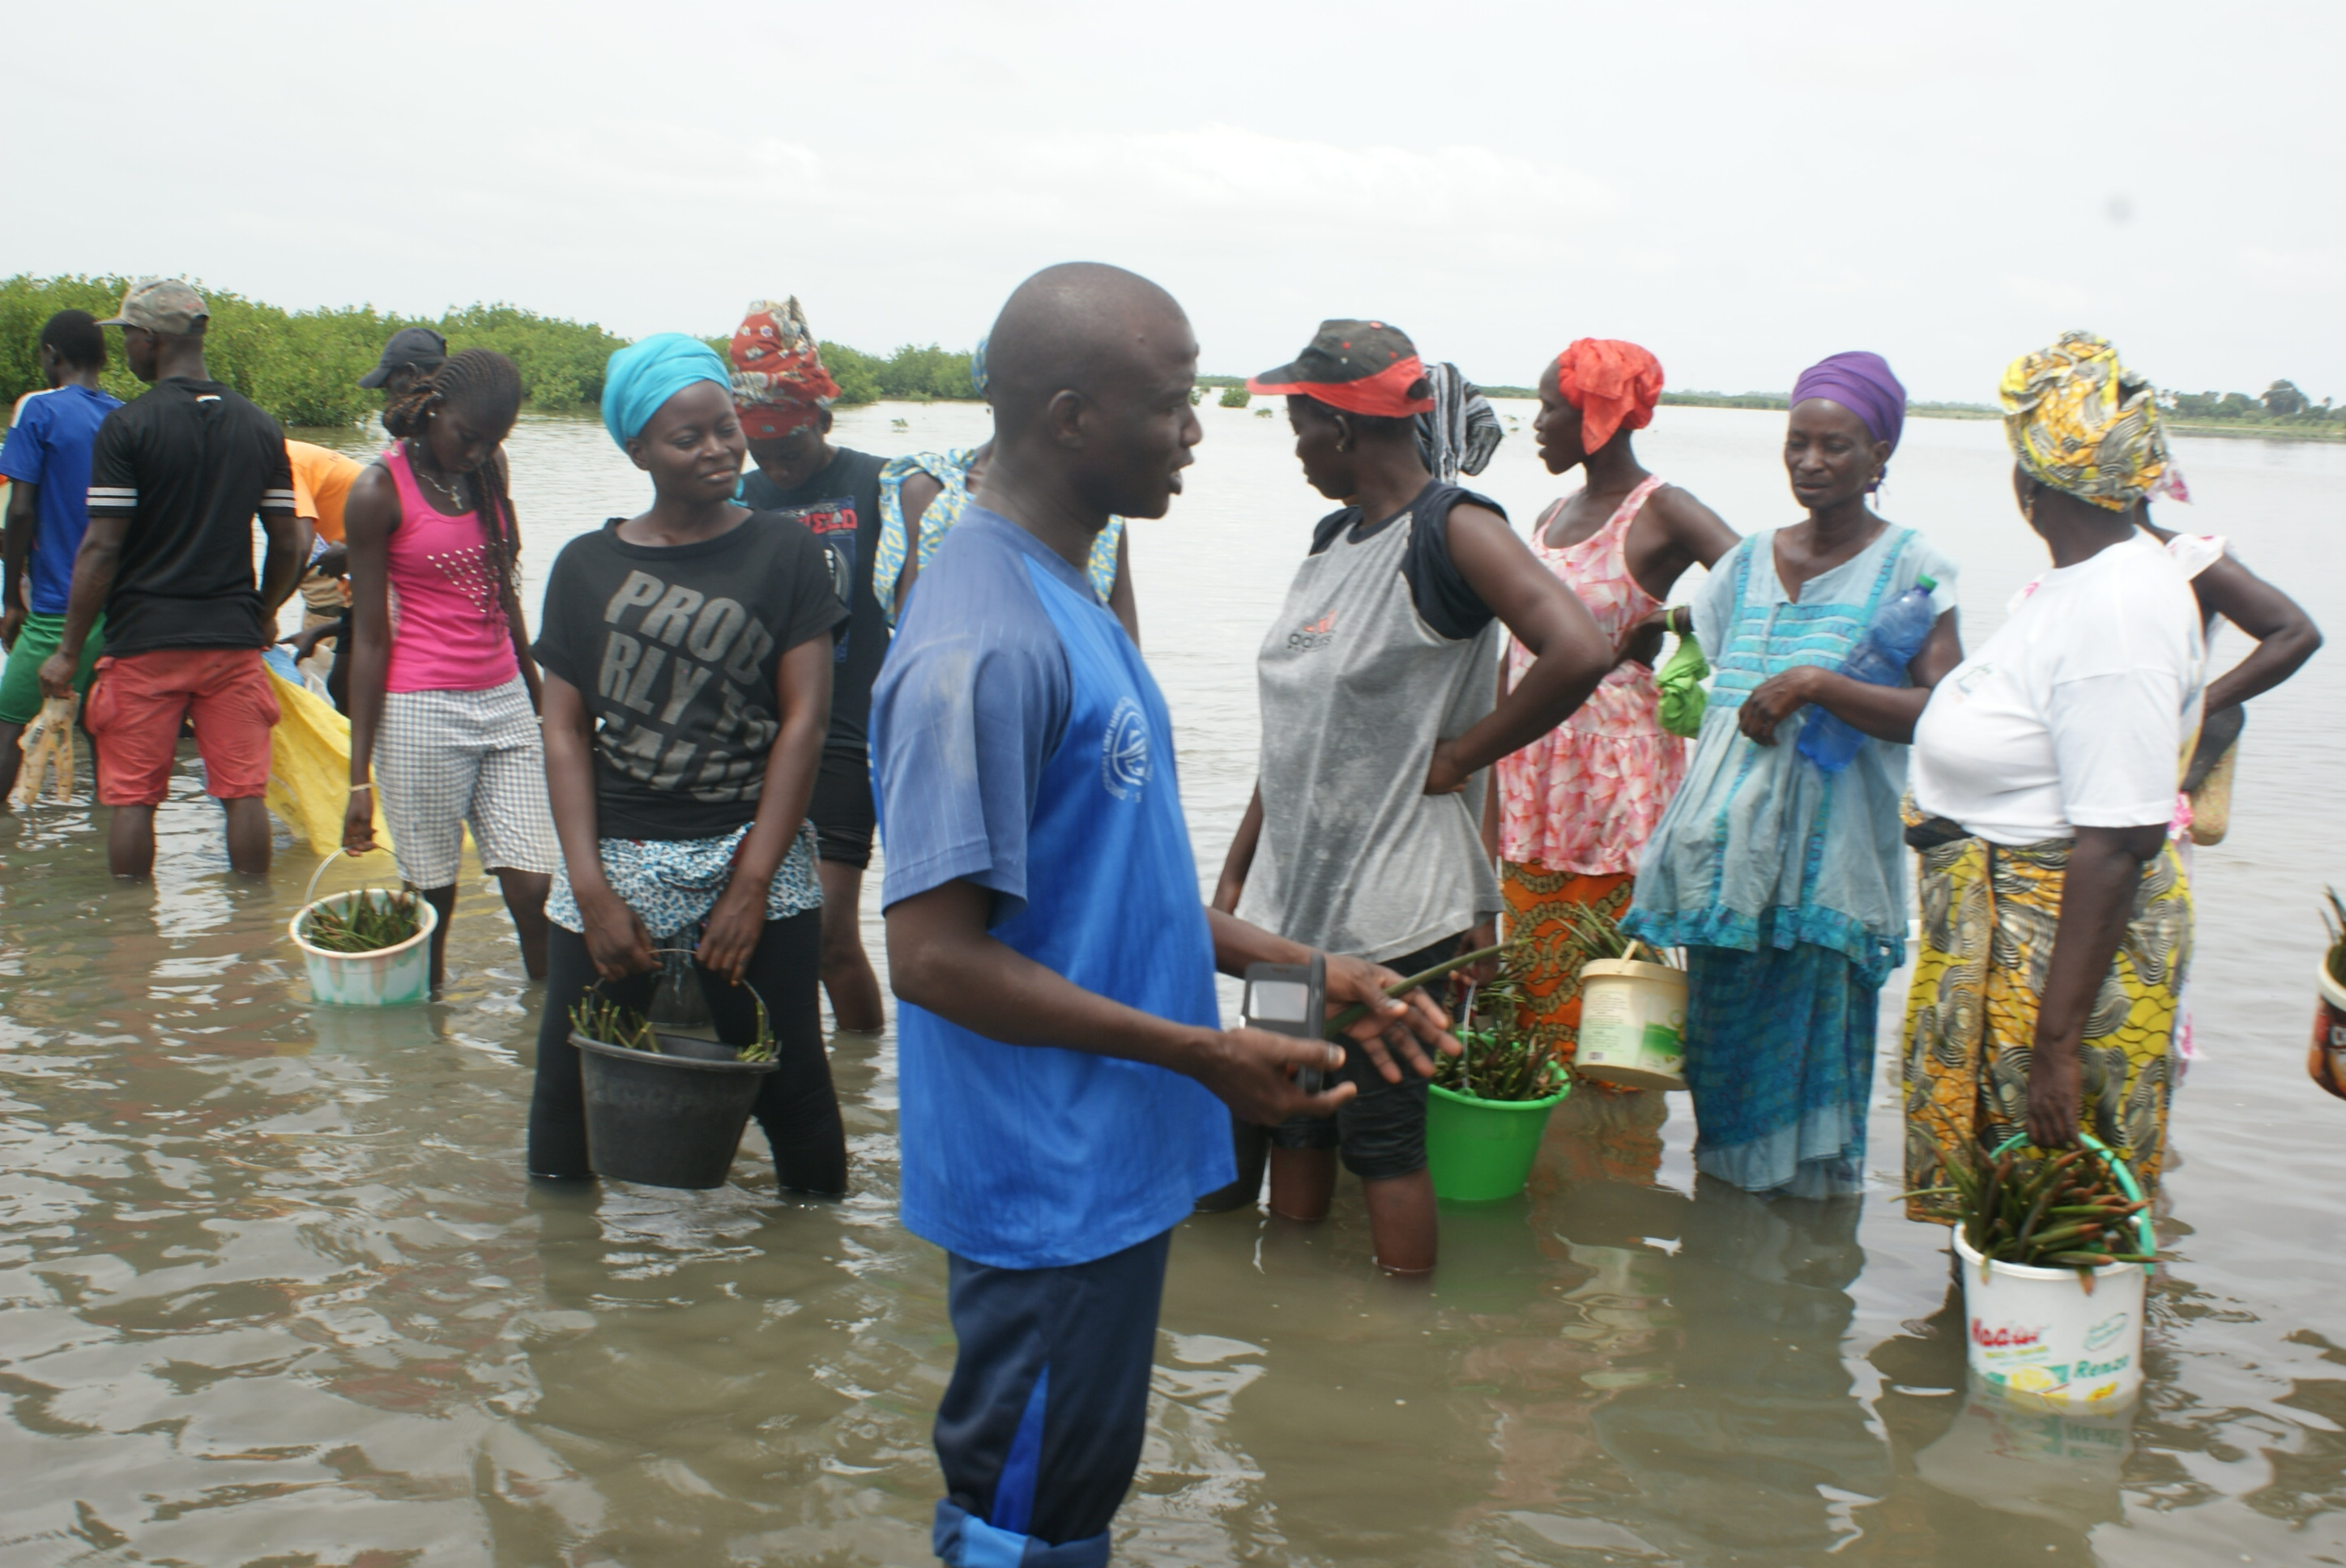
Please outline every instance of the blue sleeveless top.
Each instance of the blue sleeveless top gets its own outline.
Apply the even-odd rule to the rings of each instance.
[[[1907,747],[1869,738],[1843,773],[1828,776],[1797,753],[1799,728],[1814,708],[1803,708],[1777,728],[1775,745],[1761,747],[1742,735],[1737,722],[1743,699],[1763,680],[1800,665],[1840,667],[1888,599],[1932,575],[1934,613],[1954,608],[1957,567],[1912,529],[1892,526],[1855,557],[1804,583],[1798,602],[1786,593],[1774,567],[1773,530],[1748,536],[1713,568],[1693,611],[1697,638],[1717,671],[1688,775],[1644,850],[1625,931],[1660,946],[1700,945],[1748,951],[1810,943],[1839,952],[1856,966],[1862,984],[1877,987],[1902,961],[1909,913],[1900,806],[1905,789]]]

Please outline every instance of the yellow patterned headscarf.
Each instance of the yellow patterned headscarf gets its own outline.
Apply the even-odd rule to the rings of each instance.
[[[2126,371],[2111,343],[2094,334],[2071,331],[2049,348],[2022,355],[2006,367],[1999,388],[2007,435],[2022,469],[2044,484],[2114,511],[2124,511],[2157,487],[2171,463],[2152,385]]]

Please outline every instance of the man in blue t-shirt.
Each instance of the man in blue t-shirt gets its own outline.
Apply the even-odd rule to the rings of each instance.
[[[1213,972],[1310,960],[1309,951],[1203,906],[1175,777],[1173,732],[1162,697],[1130,639],[1088,585],[1083,565],[1108,516],[1162,517],[1201,432],[1189,402],[1198,348],[1180,307],[1158,286],[1116,268],[1076,263],[1039,272],[1011,296],[988,340],[995,451],[976,500],[922,575],[874,689],[870,728],[886,860],[882,896],[899,1023],[903,1223],[949,1252],[949,1307],[960,1346],[934,1434],[948,1495],[936,1512],[933,1545],[946,1563],[1095,1568],[1141,1450],[1158,1309],[1172,1226],[1233,1176],[1228,1106],[1250,1123],[1334,1111],[1353,1087],[1307,1095],[1291,1073],[1341,1064],[1342,1050],[1316,1041],[1219,1026]],[[1330,955],[1328,1001],[1372,1005],[1355,1037],[1387,1076],[1431,1069],[1418,1042],[1456,1049],[1431,1001],[1386,1002],[1389,970]]]
[[[43,706],[38,667],[59,646],[75,558],[89,523],[86,502],[97,430],[121,401],[97,388],[107,360],[104,335],[91,312],[71,309],[55,313],[44,325],[38,340],[39,365],[49,390],[29,394],[21,403],[0,454],[0,474],[8,479],[5,517],[0,647],[6,651],[5,669],[0,669],[0,800],[14,788],[22,760],[18,739]],[[102,647],[102,616],[87,639],[72,681],[75,693],[86,693]]]

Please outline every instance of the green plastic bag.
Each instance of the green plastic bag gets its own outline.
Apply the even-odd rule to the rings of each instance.
[[[1700,683],[1709,673],[1709,666],[1694,637],[1681,635],[1675,651],[1656,673],[1659,692],[1658,716],[1661,726],[1669,734],[1691,738],[1698,734],[1707,706],[1707,694]]]

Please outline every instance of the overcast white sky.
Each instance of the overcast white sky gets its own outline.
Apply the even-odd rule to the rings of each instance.
[[[2259,391],[2276,375],[2346,400],[2346,5],[1995,3],[1849,5],[1112,3],[573,4],[38,5],[13,0],[0,26],[10,78],[9,220],[0,234],[0,271],[181,272],[289,307],[362,302],[410,311],[496,299],[636,333],[728,331],[750,298],[797,293],[821,335],[880,351],[909,340],[969,345],[1020,277],[1062,259],[1113,260],[1157,278],[1189,308],[1209,372],[1246,372],[1284,361],[1325,315],[1380,315],[1481,381],[1522,382],[1574,336],[1628,336],[1654,349],[1678,388],[1783,390],[1811,359],[1853,346],[1884,352],[1918,398],[1987,401],[2004,361],[2072,325],[2099,330],[2162,385]]]

